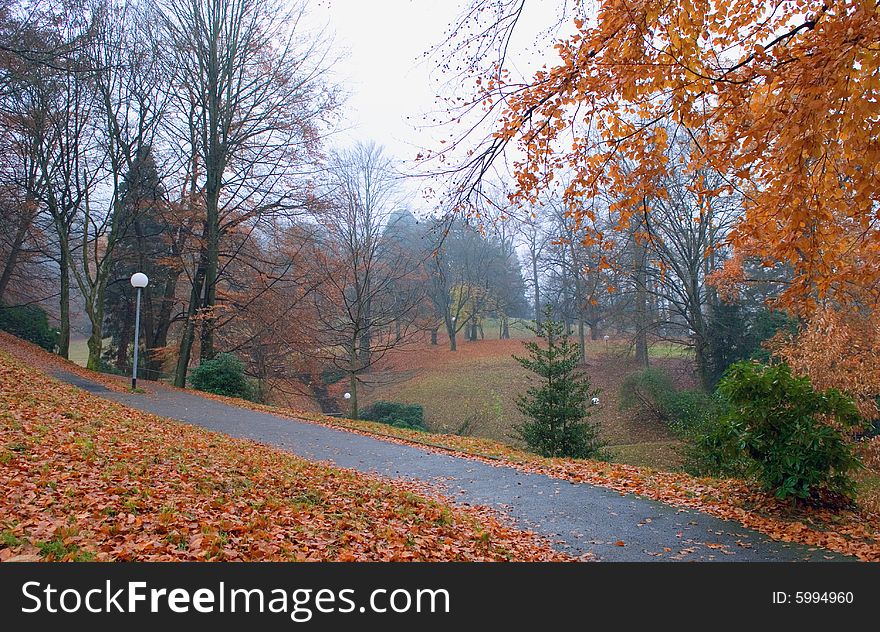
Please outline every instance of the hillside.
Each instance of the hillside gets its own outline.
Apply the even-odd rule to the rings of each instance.
[[[93,560],[539,560],[563,558],[531,535],[506,527],[484,510],[456,508],[443,501],[426,497],[423,491],[404,483],[391,483],[299,459],[281,451],[129,409],[61,383],[5,354],[0,356],[0,559]]]

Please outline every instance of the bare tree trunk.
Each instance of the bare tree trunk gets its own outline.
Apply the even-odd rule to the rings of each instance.
[[[185,388],[186,380],[195,332],[195,318],[201,303],[201,294],[204,277],[205,253],[203,249],[199,264],[192,286],[184,329],[180,342],[178,360],[174,381],[174,385],[180,388]]]
[[[635,302],[636,314],[635,357],[637,364],[646,368],[649,366],[647,335],[649,325],[648,318],[647,273],[646,267],[647,261],[647,250],[644,244],[639,243],[638,239],[634,237],[635,247],[635,275],[636,295]]]
[[[586,348],[585,329],[584,322],[581,318],[578,322],[579,352],[580,364],[586,364]]]
[[[372,343],[373,345],[371,326],[371,284],[369,276],[364,281],[365,289],[364,296],[366,297],[363,302],[363,327],[360,337],[360,347],[359,351],[360,359],[360,364],[367,371],[370,366],[372,361],[371,354]]]
[[[101,365],[101,357],[103,341],[103,317],[104,313],[103,302],[103,292],[100,292],[100,298],[93,307],[88,310],[91,323],[91,332],[87,344],[89,351],[87,363],[87,368],[96,371],[100,371]]]
[[[125,371],[128,367],[128,358],[129,346],[132,341],[133,335],[133,320],[131,310],[127,310],[119,332],[119,339],[114,365],[121,371]]]
[[[350,351],[350,363],[349,367],[350,377],[350,416],[351,419],[358,419],[358,402],[357,383],[358,357],[356,341],[352,339]]]
[[[6,259],[2,275],[0,275],[0,305],[2,305],[4,296],[13,272],[17,264],[20,253],[29,229],[33,220],[34,214],[28,210],[22,213],[13,241],[11,245],[11,249]],[[32,205],[34,201],[28,200],[25,205]]]
[[[532,253],[532,270],[533,292],[533,305],[535,316],[535,320],[536,324],[540,324],[541,320],[540,292],[538,278],[538,257],[536,253]]]
[[[206,205],[208,209],[206,225],[207,241],[205,256],[204,293],[204,300],[202,304],[204,315],[201,325],[200,361],[213,359],[215,354],[214,345],[214,332],[216,324],[216,316],[214,312],[219,266],[219,220],[218,215],[219,193],[219,182],[213,203],[210,195]]]
[[[69,264],[63,250],[60,265],[60,330],[58,340],[58,354],[69,360],[70,332],[70,275]]]
[[[712,374],[709,358],[709,351],[707,343],[708,337],[706,329],[706,321],[703,314],[700,296],[699,280],[695,276],[691,280],[688,292],[691,309],[692,326],[694,331],[693,335],[695,354],[695,365],[703,388],[710,390],[712,385]]]
[[[454,323],[448,320],[446,324],[450,347],[450,351],[457,351],[457,347],[456,332]]]

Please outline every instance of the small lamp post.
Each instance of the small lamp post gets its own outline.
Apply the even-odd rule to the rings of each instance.
[[[134,337],[133,366],[132,373],[132,390],[136,389],[137,382],[138,364],[139,340],[140,318],[141,292],[147,286],[149,281],[148,277],[144,273],[138,272],[131,276],[130,283],[137,290],[136,307],[136,315]]]

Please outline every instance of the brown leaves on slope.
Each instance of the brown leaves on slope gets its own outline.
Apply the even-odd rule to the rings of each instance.
[[[121,376],[96,372],[85,368],[56,354],[48,352],[41,347],[12,335],[4,331],[0,331],[0,349],[27,364],[44,372],[50,373],[57,370],[62,370],[101,384],[114,391],[121,392],[128,390],[130,383],[129,378]]]
[[[456,454],[497,466],[512,467],[577,483],[587,483],[649,498],[675,506],[702,511],[723,519],[732,520],[777,540],[824,548],[867,561],[880,561],[880,514],[868,508],[835,511],[810,507],[795,507],[760,491],[742,481],[694,477],[683,473],[656,471],[646,468],[600,461],[544,458],[488,439],[427,433],[397,428],[380,423],[329,417],[312,413],[302,413],[206,394],[212,399],[301,421],[305,420],[402,444],[418,446],[435,452]]]
[[[225,436],[129,409],[57,382],[0,353],[0,559],[37,554],[48,560],[555,560],[566,559],[529,534],[506,527],[484,511],[459,509],[414,493],[414,486],[387,482],[303,460],[262,445]]]

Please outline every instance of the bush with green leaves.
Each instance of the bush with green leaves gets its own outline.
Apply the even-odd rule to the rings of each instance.
[[[59,335],[59,331],[49,325],[47,312],[38,306],[34,305],[6,307],[0,304],[0,329],[18,337],[33,343],[49,351],[54,351],[57,345]]]
[[[703,439],[702,448],[707,458],[713,458],[720,464],[743,463],[747,472],[755,476],[765,488],[780,498],[816,498],[828,492],[835,496],[851,496],[854,490],[850,472],[861,465],[854,453],[852,442],[845,432],[863,423],[852,399],[834,388],[816,392],[808,377],[795,376],[786,364],[764,365],[746,361],[732,365],[719,383],[718,392],[730,405],[716,428]]]
[[[651,367],[628,374],[621,383],[619,390],[619,405],[621,410],[640,408],[648,411],[660,419],[665,418],[666,413],[664,405],[668,397],[674,393],[676,389],[669,375],[661,369]]]
[[[194,389],[215,394],[246,399],[253,399],[255,390],[245,374],[245,368],[242,362],[235,356],[229,353],[220,353],[213,359],[201,362],[191,373],[190,384]]]
[[[327,367],[321,371],[320,378],[322,383],[326,385],[331,385],[336,383],[343,379],[347,374],[344,370],[334,367]]]
[[[629,374],[623,381],[620,388],[620,409],[625,410],[639,408],[646,410],[659,419],[665,422],[678,437],[684,439],[691,439],[702,435],[717,418],[723,407],[723,402],[716,396],[700,390],[678,390],[667,373],[659,368],[649,368]]]
[[[587,375],[579,369],[580,353],[578,345],[571,342],[563,322],[553,320],[552,308],[548,306],[544,311],[542,320],[534,327],[528,327],[539,338],[541,344],[531,341],[523,343],[530,354],[527,358],[513,357],[521,366],[538,376],[540,380],[516,401],[517,407],[528,419],[514,429],[531,450],[548,457],[590,458],[598,454],[603,445],[598,436],[598,425],[587,421],[590,416],[589,406],[592,398],[600,392],[593,388]]]
[[[380,422],[395,427],[414,430],[427,431],[424,421],[424,414],[422,405],[382,401],[377,401],[359,412],[359,417],[364,420]]]

